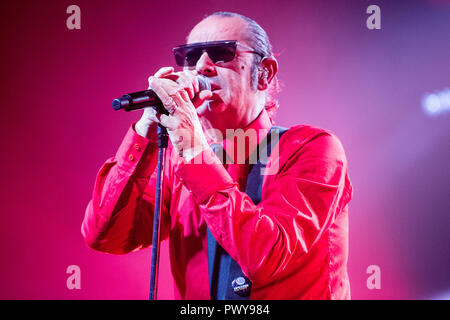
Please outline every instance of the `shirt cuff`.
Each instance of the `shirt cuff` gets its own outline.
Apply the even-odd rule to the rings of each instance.
[[[182,162],[179,166],[175,173],[179,177],[198,200],[200,204],[206,203],[210,197],[220,190],[223,190],[232,187],[236,185],[215,154],[211,149],[207,149],[188,162]]]
[[[136,123],[133,123],[130,127],[125,136],[115,156],[119,167],[120,168],[125,171],[134,171],[137,176],[142,177],[150,176],[153,170],[151,163],[152,163],[151,159],[157,149],[157,137],[148,139],[137,134],[134,127]]]

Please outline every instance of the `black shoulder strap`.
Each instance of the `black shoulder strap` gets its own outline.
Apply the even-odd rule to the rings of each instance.
[[[207,229],[208,255],[209,261],[209,275],[211,295],[211,299],[226,300],[247,300],[250,298],[251,286],[251,282],[243,273],[239,265],[216,241],[208,228]],[[246,190],[245,191],[255,204],[260,204],[262,196],[262,186],[265,168],[268,160],[274,147],[280,138],[288,129],[280,127],[273,126],[264,140],[258,146],[257,150],[258,154],[252,159],[257,159],[257,163],[251,166],[247,180]]]
[[[262,199],[262,187],[264,175],[264,171],[266,167],[267,161],[271,154],[273,149],[278,142],[281,136],[289,129],[277,126],[273,126],[264,140],[259,144],[257,152],[258,152],[257,163],[252,165],[249,172],[245,191],[249,196],[255,204],[259,204]]]

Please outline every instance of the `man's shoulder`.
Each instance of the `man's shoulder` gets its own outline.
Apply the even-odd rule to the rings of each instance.
[[[319,157],[332,161],[333,159],[342,162],[346,162],[345,152],[342,144],[339,138],[330,130],[311,125],[302,124],[300,125],[292,126],[282,135],[279,141],[279,158],[281,167],[285,162],[305,156]]]
[[[321,136],[325,137],[329,140],[334,140],[335,142],[340,144],[340,141],[335,134],[331,131],[327,129],[316,126],[304,124],[300,124],[287,128],[287,130],[280,139],[280,144],[281,142],[283,146],[287,144],[293,147],[298,146],[298,147],[302,146],[315,139]]]
[[[274,146],[267,165],[266,172],[270,177],[267,178],[269,182],[276,177],[281,176],[285,174],[294,175],[307,172],[316,174],[318,172],[322,171],[325,177],[330,172],[331,168],[346,166],[346,157],[341,143],[337,137],[329,130],[311,125],[302,124],[290,127],[281,137],[279,141]]]

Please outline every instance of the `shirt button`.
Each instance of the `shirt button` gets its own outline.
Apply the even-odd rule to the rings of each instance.
[[[129,154],[128,158],[129,158],[130,161],[134,161],[135,159],[133,155],[134,154]]]
[[[139,144],[135,144],[134,146],[137,151],[140,151],[141,150],[141,146]]]

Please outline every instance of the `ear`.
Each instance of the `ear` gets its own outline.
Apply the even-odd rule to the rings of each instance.
[[[278,65],[277,60],[273,57],[269,57],[263,59],[258,69],[259,69],[258,74],[258,87],[257,85],[258,90],[266,90],[278,71]]]

